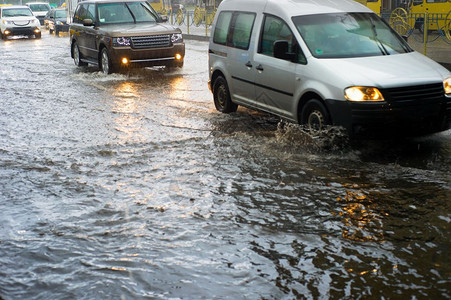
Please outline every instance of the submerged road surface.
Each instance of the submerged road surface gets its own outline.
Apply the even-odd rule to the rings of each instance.
[[[421,138],[392,141],[364,141],[349,143],[337,133],[326,139],[312,139],[297,126],[281,123],[274,117],[240,108],[236,114],[226,115],[216,112],[207,84],[207,43],[188,40],[185,68],[173,71],[147,69],[105,76],[93,68],[76,68],[69,55],[68,36],[57,38],[44,31],[42,40],[23,39],[0,41],[0,298],[7,299],[409,299],[450,299],[450,195],[451,132]]]

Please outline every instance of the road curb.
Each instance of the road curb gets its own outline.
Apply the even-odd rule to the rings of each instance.
[[[188,34],[183,34],[183,37],[186,39],[188,39],[202,41],[207,41],[209,40],[209,36],[204,36]]]
[[[440,63],[439,61],[439,63],[450,71],[451,71],[451,63]]]

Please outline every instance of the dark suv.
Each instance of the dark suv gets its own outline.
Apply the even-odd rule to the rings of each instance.
[[[181,30],[166,24],[162,24],[163,20],[145,0],[95,0],[80,2],[77,7],[70,28],[71,50],[71,56],[77,66],[84,66],[90,63],[98,66],[104,73],[109,74],[121,68],[154,66],[183,67],[185,48]]]

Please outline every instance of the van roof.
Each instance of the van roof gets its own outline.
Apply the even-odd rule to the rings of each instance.
[[[325,13],[348,12],[372,12],[369,8],[353,0],[262,0],[226,0],[221,3],[221,8],[225,10],[256,11],[260,11],[266,8],[266,11],[276,14],[290,16],[307,15]]]
[[[25,5],[9,5],[7,6],[3,6],[0,8],[5,9],[11,9],[24,8],[29,9],[29,7]]]

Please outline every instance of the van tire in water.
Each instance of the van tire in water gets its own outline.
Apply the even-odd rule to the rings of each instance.
[[[322,102],[316,99],[310,99],[304,106],[302,110],[301,117],[301,124],[306,125],[308,130],[311,132],[318,132],[324,129],[326,125],[330,125],[330,118],[325,107]]]
[[[229,90],[228,85],[224,77],[220,76],[218,77],[217,77],[214,83],[213,93],[214,99],[214,103],[217,110],[223,113],[231,113],[236,111],[238,107],[238,105],[232,102],[231,99]]]

